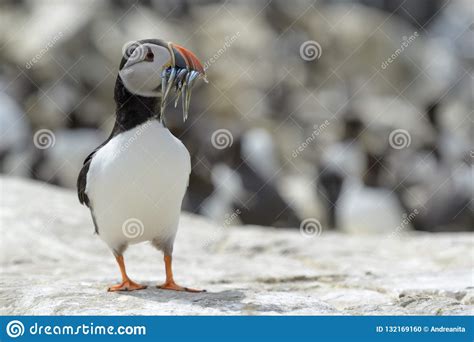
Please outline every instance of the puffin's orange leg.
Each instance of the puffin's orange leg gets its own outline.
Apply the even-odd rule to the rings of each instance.
[[[119,284],[109,287],[108,290],[109,292],[122,291],[129,291],[145,289],[148,286],[141,285],[134,282],[130,279],[126,273],[125,265],[123,256],[121,254],[120,256],[116,256],[116,259],[119,266],[122,277],[122,282]]]
[[[164,284],[158,286],[158,288],[168,290],[180,291],[193,292],[206,292],[206,290],[199,290],[180,286],[176,284],[173,278],[172,265],[172,257],[169,255],[165,255],[164,258],[166,274],[166,280]]]

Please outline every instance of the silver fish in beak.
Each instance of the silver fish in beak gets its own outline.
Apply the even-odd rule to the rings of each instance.
[[[164,119],[164,114],[168,99],[173,92],[176,96],[174,102],[174,106],[176,107],[181,96],[182,101],[183,113],[183,121],[186,121],[188,116],[192,89],[198,79],[202,79],[207,83],[206,75],[202,64],[193,52],[179,45],[172,43],[168,43],[168,47],[171,57],[170,63],[164,68],[161,74],[161,86],[162,90],[161,109],[161,119]]]

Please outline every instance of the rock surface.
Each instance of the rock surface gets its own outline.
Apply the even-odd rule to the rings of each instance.
[[[147,290],[127,293],[107,293],[107,286],[118,281],[119,273],[113,257],[98,237],[93,235],[93,227],[87,208],[80,206],[73,192],[41,183],[3,177],[1,181],[1,285],[0,290],[1,314],[42,315],[80,314],[117,315],[240,315],[283,314],[300,315],[381,314],[386,315],[421,314],[444,315],[473,314],[474,301],[473,260],[474,243],[472,234],[408,234],[392,238],[374,235],[358,236],[327,232],[319,236],[307,237],[294,230],[253,227],[221,227],[199,217],[183,214],[175,246],[175,271],[177,280],[184,285],[208,289],[208,293],[194,294],[158,290],[153,286],[162,281],[164,276],[162,256],[148,244],[131,246],[125,256],[131,278],[149,285]]]

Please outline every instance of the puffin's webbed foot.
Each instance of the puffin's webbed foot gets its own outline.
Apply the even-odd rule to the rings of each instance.
[[[122,255],[117,255],[116,260],[119,266],[122,277],[122,283],[112,286],[108,288],[108,292],[125,291],[130,291],[139,290],[147,288],[147,286],[138,284],[132,281],[128,276],[126,272],[124,259]]]
[[[206,290],[202,290],[185,287],[180,286],[178,285],[173,281],[168,281],[159,286],[158,284],[157,288],[167,290],[181,291],[188,292],[197,293],[202,292],[206,292]]]
[[[148,287],[145,285],[138,284],[130,280],[126,280],[119,284],[112,286],[108,288],[108,292],[125,291],[131,291],[145,289]]]
[[[176,284],[173,277],[172,266],[172,259],[171,255],[169,255],[165,254],[164,258],[166,273],[166,282],[161,285],[156,286],[161,289],[168,290],[180,291],[197,293],[202,292],[206,292],[206,290],[201,290],[184,287],[180,286]]]

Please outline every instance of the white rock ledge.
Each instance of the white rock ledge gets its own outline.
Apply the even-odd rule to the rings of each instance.
[[[472,234],[410,234],[394,239],[386,239],[382,236],[355,236],[324,232],[320,237],[309,238],[302,236],[297,229],[277,229],[257,227],[242,227],[222,228],[197,216],[183,214],[175,247],[175,273],[177,281],[187,286],[205,288],[209,292],[200,294],[182,293],[160,290],[153,286],[164,279],[162,256],[148,244],[131,246],[125,255],[129,273],[134,280],[148,284],[148,290],[127,293],[107,293],[107,286],[118,281],[119,273],[113,257],[106,247],[93,232],[93,227],[87,208],[80,206],[74,192],[35,182],[2,177],[1,182],[1,283],[0,287],[1,315],[61,315],[65,314],[118,315],[278,315],[282,314],[299,315],[381,315],[415,314],[450,315],[473,314],[474,294],[473,273],[474,243]]]

